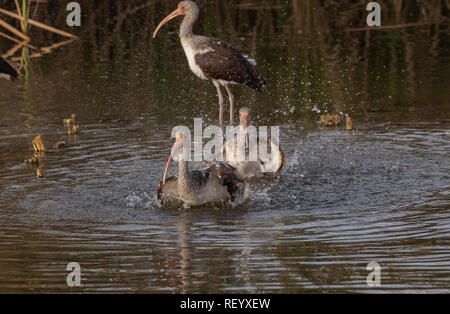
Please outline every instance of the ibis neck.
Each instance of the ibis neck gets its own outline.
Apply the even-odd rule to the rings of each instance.
[[[191,13],[193,14],[188,14],[184,16],[184,18],[180,27],[180,38],[183,39],[188,39],[194,36],[192,29],[193,27],[198,18],[198,13]]]
[[[183,159],[181,153],[179,156],[179,175],[178,184],[184,187],[188,187],[189,185],[190,176],[189,167],[189,162]]]

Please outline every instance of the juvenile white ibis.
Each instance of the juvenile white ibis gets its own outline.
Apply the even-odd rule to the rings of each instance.
[[[234,139],[226,142],[219,153],[230,165],[236,168],[240,176],[245,179],[255,177],[259,177],[265,174],[273,175],[278,173],[287,162],[285,155],[277,143],[269,136],[267,138],[267,144],[262,142],[257,135],[256,140],[257,141],[249,140],[248,126],[250,125],[250,109],[246,107],[242,107],[239,112],[240,120],[240,126],[241,130],[245,136],[245,145],[240,144],[237,135]],[[266,149],[266,145],[270,147],[270,158],[264,158],[259,149]],[[253,148],[257,153],[257,160],[251,161],[249,157],[249,153]],[[242,156],[245,156],[245,160],[240,161],[239,157],[242,149],[243,152]],[[232,156],[232,159],[227,159],[227,156]]]
[[[219,39],[202,36],[194,35],[192,29],[199,16],[199,7],[192,1],[183,1],[178,4],[178,8],[161,21],[154,32],[153,38],[155,38],[159,30],[165,23],[178,16],[184,15],[179,34],[182,46],[187,57],[191,71],[201,79],[212,81],[217,90],[220,108],[219,115],[219,122],[222,127],[223,113],[223,98],[220,86],[224,86],[228,94],[230,103],[230,125],[232,125],[233,117],[234,97],[229,86],[231,84],[243,84],[259,91],[265,87],[265,81],[255,68],[256,62]]]
[[[235,168],[224,162],[217,162],[206,168],[194,170],[189,170],[189,161],[187,161],[183,153],[183,145],[184,135],[180,132],[176,134],[176,139],[167,163],[164,173],[163,180],[159,182],[157,189],[157,197],[162,203],[181,202],[188,206],[192,206],[210,203],[223,203],[232,202],[239,197],[243,195],[246,187],[245,181],[240,177]],[[171,162],[176,154],[178,154],[179,162],[179,173],[166,179],[168,169]]]
[[[5,78],[12,81],[16,81],[18,77],[18,73],[14,67],[7,61],[1,57],[0,58],[0,78]]]

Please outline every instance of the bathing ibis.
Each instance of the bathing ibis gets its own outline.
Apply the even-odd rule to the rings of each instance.
[[[157,198],[164,204],[182,203],[188,206],[193,206],[211,203],[223,203],[232,202],[243,195],[246,187],[245,181],[240,177],[235,168],[224,162],[217,162],[206,168],[191,170],[189,168],[189,162],[186,158],[183,151],[184,147],[184,134],[179,131],[176,135],[176,139],[164,171],[163,180],[159,182],[157,189]],[[177,175],[166,178],[169,166],[173,158],[178,153],[179,163],[179,170]]]
[[[280,172],[284,164],[287,164],[287,160],[283,152],[277,143],[268,135],[266,144],[256,135],[255,141],[249,135],[248,128],[250,124],[250,109],[247,107],[242,107],[239,112],[240,120],[239,131],[246,137],[242,139],[242,143],[239,142],[238,136],[235,136],[233,140],[229,140],[223,145],[222,149],[217,156],[222,156],[231,166],[235,167],[242,178],[247,179],[254,177],[260,177],[265,174],[274,175]],[[270,146],[270,153],[267,158],[261,153],[261,149],[266,149]],[[256,153],[256,160],[250,160],[250,153],[253,149]],[[245,160],[239,160],[239,156],[245,157]]]
[[[223,113],[223,98],[221,90],[221,86],[225,87],[229,97],[230,105],[230,125],[232,125],[233,117],[234,97],[230,88],[230,84],[240,84],[248,86],[258,91],[262,91],[265,86],[265,81],[255,68],[256,62],[252,59],[238,51],[222,40],[193,34],[192,28],[199,16],[199,7],[192,1],[183,1],[178,4],[178,8],[163,19],[154,31],[153,38],[155,38],[158,32],[163,25],[177,16],[184,16],[182,23],[181,23],[179,36],[191,70],[195,75],[204,80],[210,80],[215,86],[217,90],[219,102],[219,122],[222,127]]]

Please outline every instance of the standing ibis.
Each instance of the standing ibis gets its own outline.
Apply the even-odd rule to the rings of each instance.
[[[219,122],[222,127],[223,113],[223,98],[220,86],[224,86],[228,94],[230,103],[230,125],[232,125],[233,119],[233,115],[234,97],[230,89],[230,84],[244,84],[261,92],[265,86],[265,81],[255,68],[256,62],[219,39],[195,35],[192,30],[194,24],[197,20],[199,16],[199,7],[192,1],[183,1],[178,4],[178,8],[161,21],[153,33],[153,38],[155,38],[158,32],[163,25],[172,19],[178,16],[185,15],[180,27],[180,40],[188,61],[191,71],[201,79],[212,81],[217,90],[220,108],[219,115]]]
[[[18,73],[14,67],[7,61],[1,57],[0,58],[0,78],[5,78],[12,81],[16,81],[18,78]]]
[[[185,157],[183,153],[184,134],[179,131],[176,135],[176,139],[164,171],[163,180],[159,182],[157,189],[157,197],[163,204],[178,203],[183,203],[188,206],[192,206],[210,203],[221,203],[232,202],[239,197],[243,195],[246,187],[245,181],[240,177],[235,168],[224,162],[217,162],[206,168],[194,170],[189,170],[189,161]],[[179,173],[166,179],[169,166],[173,158],[178,153],[179,163]]]
[[[257,135],[255,140],[249,138],[248,128],[250,124],[250,109],[246,107],[242,107],[239,112],[240,120],[240,130],[245,136],[241,144],[236,135],[233,139],[228,141],[223,145],[222,149],[215,158],[222,156],[231,166],[235,167],[237,171],[242,178],[247,179],[254,177],[260,177],[265,174],[273,175],[279,173],[283,165],[287,163],[287,160],[283,152],[277,143],[269,135],[265,144]],[[269,158],[265,158],[260,149],[266,149],[270,146],[270,154],[268,153]],[[250,153],[253,149],[257,153],[256,160],[250,160]],[[240,156],[245,157],[245,160],[239,160]]]

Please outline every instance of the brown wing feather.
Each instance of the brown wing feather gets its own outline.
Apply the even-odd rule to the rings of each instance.
[[[160,201],[164,200],[164,198],[169,197],[176,197],[178,196],[177,187],[177,175],[173,175],[173,176],[167,178],[166,180],[166,184],[163,185],[162,181],[159,182],[157,186],[157,199]]]
[[[195,60],[198,65],[206,76],[211,79],[230,81],[246,85],[260,91],[264,88],[266,82],[260,75],[256,69],[240,52],[221,40],[208,38],[208,39],[202,42],[203,49],[212,49],[212,51],[195,55]]]
[[[223,180],[223,185],[227,187],[227,190],[230,195],[232,201],[244,191],[245,187],[245,182],[240,176],[235,168],[228,164],[224,162],[216,162],[211,165],[207,170],[215,175],[219,178]]]

